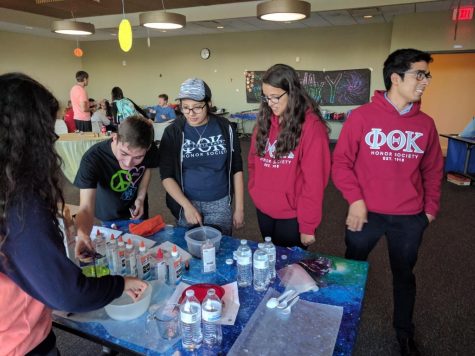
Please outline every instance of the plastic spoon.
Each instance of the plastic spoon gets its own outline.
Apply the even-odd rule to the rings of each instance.
[[[285,309],[283,308],[287,307],[288,303],[299,294],[297,291],[293,290],[293,293],[289,294],[286,298],[279,303],[277,307],[279,309]]]
[[[278,297],[273,297],[268,300],[266,304],[266,307],[272,309],[278,306],[280,302],[292,293],[295,292],[293,289],[290,289],[288,290]]]
[[[299,296],[298,296],[294,298],[287,307],[284,308],[281,312],[284,314],[289,314],[293,305],[297,303],[300,298]]]

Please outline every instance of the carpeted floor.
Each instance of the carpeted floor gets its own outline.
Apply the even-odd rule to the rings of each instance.
[[[444,182],[443,187],[441,212],[438,218],[426,231],[416,267],[416,275],[418,285],[416,307],[414,317],[416,328],[416,337],[423,355],[433,356],[475,355],[475,309],[474,305],[475,285],[475,259],[472,255],[475,250],[475,187],[460,187]],[[354,355],[368,356],[373,355],[398,355],[398,348],[392,328],[392,285],[385,240],[381,240],[370,256],[370,267],[363,310]],[[344,255],[344,223],[347,206],[340,194],[330,182],[325,194],[323,221],[317,232],[317,242],[309,249],[321,253],[340,256]],[[55,330],[58,337],[58,346],[63,356],[82,356],[99,355],[102,347],[59,330]],[[173,219],[164,202],[164,191],[160,182],[158,170],[153,176],[149,192],[151,215],[159,213],[163,215],[166,221],[173,223]],[[245,201],[246,227],[234,233],[236,237],[258,241],[260,237],[253,204],[246,192]],[[64,187],[66,202],[77,205],[79,201],[78,190],[66,181]],[[243,140],[241,144],[245,161],[249,148],[249,141]],[[310,349],[308,355],[314,355]]]

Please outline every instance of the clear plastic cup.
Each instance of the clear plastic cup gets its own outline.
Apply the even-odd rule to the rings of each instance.
[[[162,306],[156,311],[155,315],[155,319],[157,324],[158,332],[161,338],[168,340],[174,339],[180,336],[181,332],[179,318],[179,309],[178,305],[174,304],[167,304]]]
[[[166,235],[170,236],[173,235],[174,231],[174,226],[169,224],[166,224],[164,230]]]

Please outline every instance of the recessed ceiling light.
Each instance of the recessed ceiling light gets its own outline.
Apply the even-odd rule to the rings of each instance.
[[[369,19],[373,18],[373,15],[364,15],[363,18],[365,19]]]
[[[29,26],[25,26],[25,29],[29,30],[33,30],[33,27]]]
[[[456,44],[454,45],[453,46],[454,49],[459,49],[463,48],[463,45],[458,44]]]
[[[164,33],[168,32],[166,30],[161,30],[160,32]]]
[[[216,29],[224,29],[224,26],[220,25],[216,27],[218,28]]]

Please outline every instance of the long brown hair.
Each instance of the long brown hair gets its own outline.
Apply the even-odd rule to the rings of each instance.
[[[286,155],[298,146],[303,125],[305,121],[305,114],[308,109],[314,111],[321,121],[323,119],[317,102],[309,96],[305,90],[301,85],[297,72],[290,66],[283,64],[276,64],[269,68],[265,73],[261,82],[283,90],[288,94],[288,103],[286,109],[283,114],[283,119],[280,124],[281,128],[280,132],[277,138],[275,157],[280,158]],[[256,145],[257,156],[264,156],[271,124],[272,111],[267,102],[263,101],[260,106],[257,121]]]
[[[8,237],[8,231],[7,222],[13,206],[17,206],[20,221],[25,225],[24,209],[32,193],[38,195],[45,203],[49,210],[51,218],[56,227],[58,235],[62,237],[57,218],[58,210],[58,204],[65,205],[60,185],[60,168],[61,160],[53,147],[57,137],[54,131],[55,121],[59,106],[55,97],[42,85],[26,75],[19,73],[9,73],[0,76],[0,142],[0,166],[2,170],[0,176],[0,262],[5,264],[6,260],[1,247]]]

